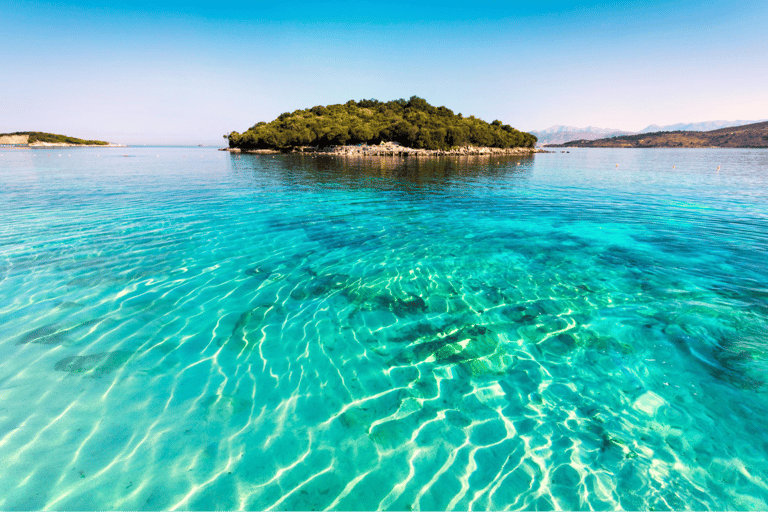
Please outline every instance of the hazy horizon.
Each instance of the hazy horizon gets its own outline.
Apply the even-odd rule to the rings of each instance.
[[[764,64],[768,42],[762,37],[768,16],[766,2],[590,2],[577,5],[561,2],[513,5],[506,2],[393,4],[292,2],[266,5],[238,2],[212,6],[199,2],[136,2],[120,9],[103,2],[11,2],[0,14],[7,40],[0,62],[4,71],[0,86],[0,132],[44,131],[130,144],[223,144],[222,134],[245,129],[287,111],[372,97],[384,101],[417,95],[434,104],[490,121],[497,118],[524,131],[541,131],[554,125],[605,127],[637,132],[650,125],[768,118],[768,96],[764,92],[768,69]]]

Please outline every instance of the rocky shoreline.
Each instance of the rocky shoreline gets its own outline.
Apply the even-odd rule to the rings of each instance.
[[[538,148],[500,148],[468,146],[449,150],[433,150],[409,148],[393,143],[385,143],[377,145],[333,146],[323,148],[311,147],[301,147],[288,151],[268,150],[242,150],[238,148],[222,148],[221,151],[227,151],[236,153],[261,154],[306,153],[334,156],[355,156],[359,157],[378,156],[421,157],[446,156],[466,156],[487,155],[492,156],[519,155],[529,155],[535,153],[545,153],[549,151]]]
[[[116,144],[112,143],[103,145],[59,143],[50,143],[36,142],[28,144],[18,143],[0,143],[0,146],[9,146],[24,149],[45,149],[68,148],[125,148],[129,146],[122,144]]]
[[[58,148],[85,147],[96,147],[100,148],[113,147],[128,147],[123,144],[117,144],[113,143],[96,145],[98,144],[81,144],[59,143],[34,142],[27,144],[27,147],[32,148]]]

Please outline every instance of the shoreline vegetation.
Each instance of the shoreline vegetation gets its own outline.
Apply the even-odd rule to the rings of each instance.
[[[55,134],[43,132],[16,132],[0,134],[0,145],[24,146],[33,148],[40,147],[73,147],[77,146],[92,147],[125,147],[124,145],[96,140],[87,140],[59,134]]]
[[[233,132],[224,136],[228,141],[229,150],[251,153],[279,153],[304,152],[336,155],[407,156],[490,154],[527,154],[540,151],[535,149],[536,137],[530,133],[522,132],[498,120],[488,123],[473,116],[465,117],[443,106],[435,108],[422,98],[413,95],[409,100],[402,99],[386,102],[370,99],[312,108],[283,113],[271,122],[259,122],[243,133]]]

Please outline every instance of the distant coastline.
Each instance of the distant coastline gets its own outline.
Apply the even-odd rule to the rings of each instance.
[[[671,131],[619,136],[594,140],[576,140],[561,144],[550,144],[545,147],[558,148],[581,147],[606,148],[764,148],[768,147],[768,122],[761,122],[752,124],[718,129],[705,132],[693,131]]]
[[[756,120],[736,120],[730,121],[720,120],[686,123],[679,123],[663,126],[652,124],[638,131],[603,128],[591,126],[583,127],[556,125],[541,131],[529,131],[537,137],[539,145],[546,146],[562,144],[578,140],[590,140],[605,139],[620,136],[638,135],[642,134],[664,132],[703,132],[754,124],[768,121],[768,119],[758,119]]]
[[[0,134],[0,147],[18,147],[41,148],[70,147],[125,147],[125,145],[96,140],[86,140],[64,135],[41,132],[17,132],[13,133]]]
[[[36,142],[25,145],[26,147],[33,148],[45,148],[68,147],[97,147],[101,148],[110,147],[127,147],[127,145],[121,144],[112,143],[100,144],[83,144],[61,143],[54,143]]]

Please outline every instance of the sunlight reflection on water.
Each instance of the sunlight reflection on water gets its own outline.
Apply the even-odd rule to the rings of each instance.
[[[757,509],[768,507],[768,444],[765,388],[768,275],[764,260],[768,247],[767,150],[573,150],[524,158],[412,159],[335,159],[327,157],[231,155],[198,148],[73,149],[71,158],[60,159],[43,151],[4,151],[0,186],[0,438],[0,509],[117,509],[468,509],[472,508]]]

